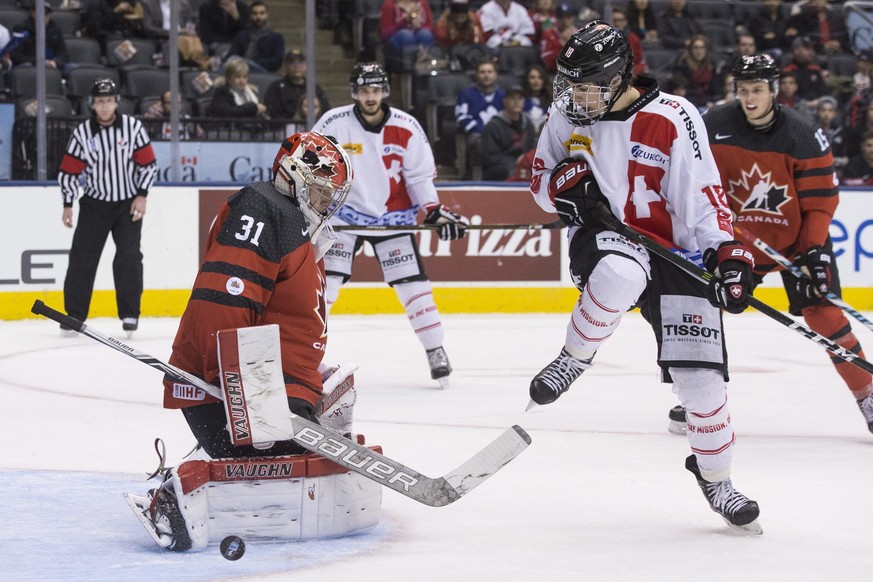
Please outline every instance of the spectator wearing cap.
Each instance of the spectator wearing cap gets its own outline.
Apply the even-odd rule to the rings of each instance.
[[[633,70],[635,74],[641,74],[647,72],[647,65],[645,59],[645,55],[640,38],[630,29],[627,11],[623,8],[617,7],[612,8],[612,25],[623,33],[630,44],[633,56],[634,65]]]
[[[485,43],[488,48],[495,50],[502,46],[533,46],[533,38],[535,34],[535,28],[528,12],[520,3],[513,0],[489,0],[479,9],[479,16],[485,36]]]
[[[272,119],[293,119],[299,110],[301,100],[305,97],[307,91],[306,78],[308,67],[304,53],[297,49],[292,49],[286,53],[284,60],[284,76],[270,85],[265,93],[264,102],[267,112]],[[315,94],[321,107],[321,111],[330,110],[330,104],[322,87],[316,83]]]
[[[788,19],[788,27],[797,31],[797,37],[805,36],[811,39],[815,49],[819,54],[828,55],[850,53],[849,38],[844,18],[829,6],[827,0],[809,0],[806,4],[800,3],[793,8],[798,12]]]
[[[795,73],[798,84],[798,94],[800,98],[808,102],[809,106],[815,106],[815,100],[827,93],[827,87],[822,69],[815,61],[814,45],[808,37],[797,37],[792,42],[792,59],[783,69],[782,73],[789,72]]]
[[[692,36],[704,33],[702,27],[689,11],[687,7],[687,0],[667,0],[666,8],[658,17],[658,35],[664,48],[677,49],[686,47]]]
[[[247,28],[237,33],[234,38],[228,53],[231,56],[238,56],[246,60],[252,72],[276,72],[282,65],[285,51],[283,35],[273,31],[269,24],[269,14],[266,4],[260,0],[256,0],[249,5],[249,23]]]
[[[447,50],[459,45],[479,45],[483,43],[484,35],[480,21],[475,11],[469,10],[469,0],[452,0],[444,10],[434,27],[435,40],[437,45]]]
[[[540,42],[540,58],[544,66],[549,73],[555,73],[558,55],[565,44],[576,30],[576,10],[568,3],[560,3],[555,10],[555,26],[545,31]]]
[[[519,86],[514,86],[507,91],[503,98],[504,109],[491,118],[485,126],[482,133],[481,144],[483,179],[495,181],[506,181],[515,172],[517,159],[536,145],[536,129],[528,116],[523,111],[525,96],[524,90]]]
[[[860,145],[860,152],[852,157],[844,169],[842,175],[842,184],[849,186],[873,186],[873,131],[869,131],[863,135]]]
[[[382,41],[396,51],[401,51],[408,46],[431,47],[434,41],[433,28],[433,18],[428,1],[410,0],[386,0],[382,3],[380,22],[380,32]]]
[[[8,53],[13,67],[24,65],[36,65],[36,9],[32,6],[29,17],[24,23],[14,26],[12,33],[13,38],[22,40]],[[62,30],[51,20],[52,6],[45,1],[45,64],[47,68],[62,69],[68,62],[68,53]]]
[[[842,169],[848,162],[846,155],[845,131],[840,122],[840,109],[839,104],[836,98],[829,95],[819,98],[816,110],[816,116],[819,127],[823,130],[824,134],[831,146],[832,153],[834,157],[834,165],[837,170]]]
[[[544,32],[554,26],[555,16],[555,0],[533,0],[530,4],[529,15],[534,25],[535,31],[532,41],[535,46],[538,45]]]

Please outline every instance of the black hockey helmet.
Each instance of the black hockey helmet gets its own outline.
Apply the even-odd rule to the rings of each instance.
[[[95,81],[92,87],[90,95],[91,97],[108,96],[119,96],[119,91],[117,85],[111,78],[102,78]]]
[[[554,95],[559,110],[574,126],[585,126],[593,124],[609,111],[622,93],[627,90],[633,76],[633,52],[627,39],[621,31],[601,20],[594,20],[575,32],[563,47],[557,59],[557,72],[554,83]]]
[[[767,82],[771,89],[775,94],[778,90],[778,82],[780,75],[780,70],[774,59],[769,55],[765,53],[759,53],[752,55],[745,55],[738,57],[735,61],[731,70],[734,84],[734,92],[736,92],[736,85],[737,81],[762,81]]]
[[[376,62],[357,63],[352,71],[349,81],[351,86],[352,97],[355,98],[358,88],[364,86],[379,86],[383,89],[384,97],[388,96],[390,92],[390,87],[388,77],[380,63]]]

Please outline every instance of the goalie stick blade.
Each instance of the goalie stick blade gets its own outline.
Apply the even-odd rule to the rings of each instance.
[[[145,514],[150,504],[147,498],[127,493],[123,493],[124,498],[138,519],[155,542],[162,548],[166,549],[169,545],[171,538],[163,542],[153,523]]]
[[[276,440],[291,440],[303,447],[347,469],[426,505],[437,507],[450,504],[482,482],[524,450],[531,441],[526,432],[518,426],[513,427],[457,469],[444,477],[430,478],[400,463],[304,418],[291,414],[292,434]],[[70,327],[95,340],[170,376],[200,388],[219,399],[223,399],[223,392],[200,378],[161,361],[146,353],[135,349],[114,338],[109,337],[49,307],[37,299],[31,311]],[[450,483],[446,478],[452,478],[454,482]]]

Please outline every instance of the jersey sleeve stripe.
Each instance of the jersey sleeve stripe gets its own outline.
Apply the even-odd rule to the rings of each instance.
[[[263,303],[257,302],[242,296],[234,296],[227,293],[218,291],[212,289],[198,288],[193,290],[191,297],[191,301],[200,300],[220,305],[251,310],[255,312],[259,315],[263,313],[264,309]]]
[[[204,263],[200,272],[207,273],[215,273],[239,278],[253,283],[267,290],[273,292],[276,283],[273,279],[261,275],[255,271],[230,263],[222,261],[212,261]]]

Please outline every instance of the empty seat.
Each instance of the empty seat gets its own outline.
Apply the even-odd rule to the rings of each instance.
[[[51,21],[53,22],[60,28],[64,35],[74,35],[82,26],[80,13],[78,11],[68,10],[59,10],[51,12]]]
[[[654,74],[667,73],[671,71],[679,56],[681,51],[674,49],[658,48],[653,47],[645,49],[645,57],[648,71]]]
[[[472,85],[472,80],[466,73],[456,72],[449,72],[427,77],[427,88],[428,102],[426,106],[426,129],[429,139],[433,142],[439,138],[439,116],[450,115],[454,119],[453,114],[458,95],[462,90]]]
[[[713,53],[729,50],[734,47],[736,43],[735,32],[732,24],[727,25],[722,22],[707,22],[702,24],[703,32],[710,41],[710,52]]]
[[[123,74],[121,95],[132,97],[137,99],[148,96],[160,95],[170,89],[170,74],[168,70],[154,67],[141,67],[122,71]]]
[[[844,55],[830,55],[827,60],[827,69],[830,73],[832,75],[843,77],[853,77],[856,71],[858,59],[854,55],[848,54]]]
[[[80,64],[101,64],[102,60],[102,56],[99,42],[93,38],[70,36],[65,35],[64,39],[68,52],[69,62]]]
[[[699,20],[720,20],[723,22],[731,21],[734,16],[734,12],[733,3],[726,0],[690,0],[686,6],[693,17]]]
[[[2,25],[11,32],[15,26],[22,24],[29,18],[29,12],[27,11],[14,8],[0,8],[0,25]]]
[[[257,87],[260,100],[263,101],[265,95],[269,86],[274,82],[281,79],[281,75],[269,73],[261,73],[251,72],[248,77],[248,83]]]
[[[80,98],[89,95],[95,81],[102,78],[108,78],[113,80],[120,88],[120,80],[118,70],[114,68],[100,65],[83,65],[73,69],[68,73],[67,84],[67,94],[72,98]]]
[[[47,95],[45,99],[45,109],[47,117],[73,117],[73,110],[71,102],[64,96]],[[36,116],[38,105],[37,100],[35,96],[24,96],[18,98],[15,103],[15,113],[16,117],[23,116]]]
[[[154,43],[151,40],[134,38],[128,39],[118,39],[108,40],[106,44],[106,54],[107,64],[114,66],[146,65],[151,66],[153,63],[153,57],[156,51]],[[126,54],[125,47],[134,49]],[[125,46],[124,43],[131,43]]]
[[[180,72],[180,86],[183,97],[190,99],[195,99],[203,97],[211,97],[214,93],[214,84],[216,80],[222,77],[220,73],[208,71],[192,70]],[[202,90],[206,87],[195,87],[194,81],[202,74],[208,75],[212,82],[212,85],[208,89]],[[263,94],[260,98],[263,99]]]
[[[37,68],[29,66],[20,66],[13,69],[8,73],[10,81],[10,88],[11,96],[15,98],[27,95],[34,95],[38,92],[36,87],[37,79]],[[46,78],[46,94],[63,96],[64,94],[62,74],[60,70],[54,69],[46,68],[45,72]]]
[[[537,47],[511,46],[505,46],[500,49],[498,60],[498,69],[500,72],[509,73],[516,75],[521,75],[531,66],[540,63],[539,51]]]

